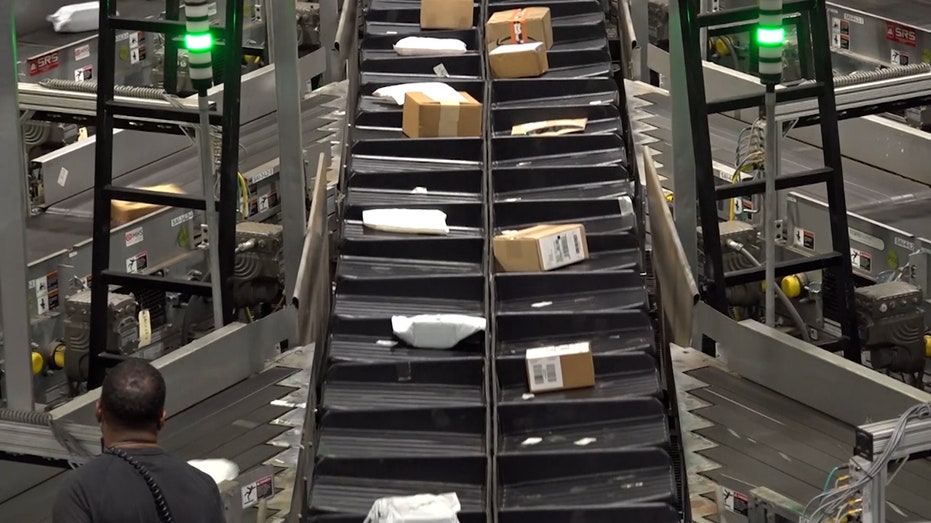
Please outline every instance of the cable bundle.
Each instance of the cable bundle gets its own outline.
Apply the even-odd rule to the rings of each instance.
[[[931,417],[931,403],[912,406],[899,419],[887,445],[881,455],[873,460],[868,470],[856,480],[845,485],[837,485],[833,488],[816,496],[808,503],[803,511],[802,518],[803,523],[820,523],[826,519],[836,522],[842,521],[847,517],[856,515],[861,510],[856,506],[864,488],[888,467],[903,438],[908,424],[912,421]],[[898,460],[897,468],[888,476],[886,484],[890,484],[909,458],[905,457]],[[808,511],[814,506],[814,511]]]

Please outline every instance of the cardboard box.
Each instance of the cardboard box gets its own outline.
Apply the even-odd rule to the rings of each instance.
[[[482,117],[483,113],[482,104],[465,92],[460,92],[458,98],[436,100],[426,93],[416,92],[410,92],[405,95],[402,120],[402,129],[405,135],[412,138],[437,137],[482,137]]]
[[[493,247],[495,260],[505,272],[540,272],[552,270],[585,260],[589,255],[584,225],[580,224],[565,224],[561,225],[540,225],[518,231],[501,234],[493,239]]]
[[[424,29],[471,29],[474,25],[474,5],[472,0],[421,0],[420,26]]]
[[[553,47],[553,35],[550,10],[548,7],[528,7],[526,8],[495,12],[487,21],[485,30],[486,48],[490,51],[502,45],[542,42],[547,50]]]
[[[162,208],[163,206],[154,205],[146,203],[131,202],[115,200],[111,202],[111,227],[117,227],[135,220]],[[166,184],[149,187],[144,187],[140,189],[175,194],[184,194],[180,187],[173,184]]]
[[[593,358],[589,342],[531,349],[527,349],[525,358],[530,392],[534,393],[594,387],[595,382]]]
[[[500,46],[488,53],[490,69],[495,78],[526,78],[537,77],[545,73],[548,69],[548,63],[545,45],[540,42]]]

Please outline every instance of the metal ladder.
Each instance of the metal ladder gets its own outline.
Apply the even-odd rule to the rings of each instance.
[[[107,368],[122,359],[105,353],[108,335],[108,294],[111,286],[121,287],[133,292],[148,290],[211,297],[222,305],[222,325],[234,321],[232,303],[237,202],[237,185],[239,134],[243,17],[243,0],[226,0],[225,28],[210,28],[215,40],[222,40],[223,80],[223,105],[221,114],[211,113],[209,118],[211,125],[219,125],[222,130],[221,157],[219,172],[218,227],[218,242],[208,247],[219,251],[219,275],[210,275],[220,281],[218,297],[209,283],[112,270],[110,256],[111,226],[111,204],[116,200],[195,210],[206,210],[206,199],[113,185],[113,133],[115,128],[133,128],[131,120],[174,122],[184,125],[197,125],[200,120],[198,111],[179,108],[161,108],[115,100],[114,93],[117,31],[135,31],[165,35],[166,40],[181,40],[187,32],[186,23],[173,20],[139,20],[116,16],[118,0],[102,0],[100,4],[98,58],[96,144],[94,193],[90,336],[90,349],[88,357],[88,389],[101,386]],[[176,124],[157,127],[167,133],[180,131]]]
[[[776,176],[775,190],[785,190],[815,184],[825,184],[827,196],[833,251],[795,259],[775,261],[775,278],[822,269],[825,300],[832,300],[824,315],[840,324],[841,335],[838,349],[851,361],[860,362],[860,344],[854,312],[854,287],[840,146],[825,1],[815,0],[784,0],[782,14],[801,16],[800,26],[810,30],[811,48],[803,43],[805,33],[800,31],[799,53],[811,52],[812,81],[775,91],[777,103],[811,99],[818,99],[824,167],[798,173]],[[700,14],[699,0],[678,0],[678,13],[681,23],[687,94],[695,162],[699,216],[702,232],[706,282],[702,290],[705,300],[722,313],[727,313],[726,287],[764,280],[764,267],[726,272],[723,264],[717,202],[760,194],[765,191],[765,180],[757,180],[717,186],[712,164],[709,115],[761,107],[765,103],[763,93],[708,102],[706,98],[700,36],[702,30],[752,23],[760,17],[759,7],[729,9]],[[704,345],[703,351],[713,353],[713,346]]]

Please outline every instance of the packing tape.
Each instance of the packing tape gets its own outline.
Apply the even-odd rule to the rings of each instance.
[[[440,114],[438,126],[438,135],[441,137],[452,137],[458,135],[458,128],[460,108],[460,102],[457,100],[440,100]]]
[[[510,32],[511,42],[517,44],[525,43],[524,36],[523,25],[526,19],[526,10],[522,8],[523,9],[518,9],[511,19]]]

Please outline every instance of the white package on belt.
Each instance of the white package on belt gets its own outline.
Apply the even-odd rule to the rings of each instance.
[[[363,523],[459,523],[457,513],[462,508],[455,492],[437,495],[425,494],[402,497],[389,497],[376,500]]]
[[[397,105],[404,105],[405,93],[412,92],[419,92],[423,93],[434,100],[450,100],[463,99],[461,95],[452,87],[447,84],[440,82],[421,82],[413,83],[401,84],[383,87],[374,91],[373,95],[377,97],[393,101]]]
[[[93,31],[98,30],[99,14],[99,3],[98,1],[67,5],[62,7],[53,14],[49,16],[45,19],[53,24],[53,28],[56,33],[73,33]]]
[[[200,471],[209,475],[218,485],[225,481],[233,481],[239,474],[239,467],[235,462],[225,459],[205,459],[201,460],[191,460],[187,463]]]
[[[396,53],[400,56],[413,56],[460,55],[466,53],[467,49],[465,42],[457,39],[449,38],[413,37],[405,37],[400,40],[393,46]]]
[[[424,349],[450,349],[469,336],[486,328],[486,319],[481,317],[453,314],[431,314],[408,317],[404,316],[392,316],[392,328],[395,335],[413,347]]]
[[[369,228],[386,232],[417,234],[432,234],[445,235],[450,232],[446,222],[447,215],[443,211],[432,209],[370,209],[363,211],[362,216],[363,225]]]

